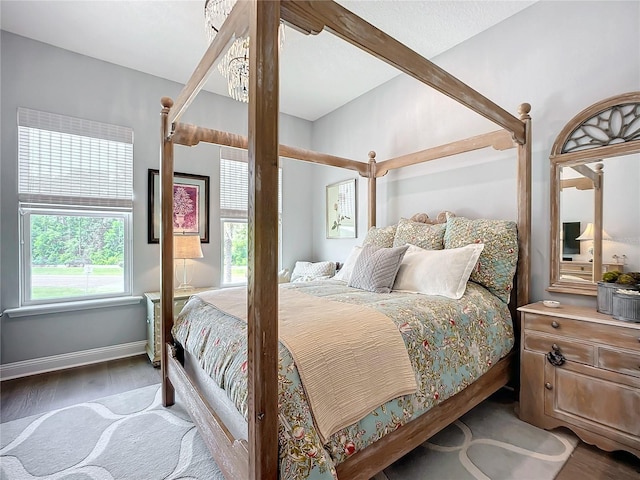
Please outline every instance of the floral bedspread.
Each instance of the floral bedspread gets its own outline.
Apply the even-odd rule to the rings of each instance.
[[[315,430],[312,417],[298,373],[290,352],[280,342],[279,353],[279,389],[280,423],[279,427],[280,479],[336,479],[335,466],[351,455],[462,390],[489,370],[491,366],[510,351],[514,343],[512,323],[507,306],[495,296],[479,285],[469,282],[464,296],[458,301],[443,297],[395,292],[378,294],[347,287],[345,283],[333,279],[306,283],[283,284],[280,288],[292,288],[305,293],[338,301],[366,305],[385,314],[395,322],[407,346],[419,389],[417,393],[400,397],[379,407],[358,422],[332,435],[326,444],[322,444]],[[198,358],[201,366],[225,392],[247,419],[247,327],[245,322],[222,312],[194,296],[186,303],[173,328],[174,338],[188,351]]]

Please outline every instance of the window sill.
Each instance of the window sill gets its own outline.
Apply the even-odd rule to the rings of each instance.
[[[117,306],[130,305],[140,303],[142,296],[129,296],[123,297],[70,302],[62,303],[33,305],[7,309],[2,312],[10,317],[18,317],[76,311]]]

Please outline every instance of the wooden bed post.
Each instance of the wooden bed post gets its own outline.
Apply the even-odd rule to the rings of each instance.
[[[249,103],[248,155],[249,185],[248,221],[249,233],[248,306],[248,370],[249,480],[278,480],[278,295],[277,269],[278,261],[278,160],[279,136],[278,131],[279,109],[279,45],[280,1],[252,0],[250,22]]]
[[[593,253],[592,280],[596,283],[602,279],[602,242],[603,220],[603,193],[604,185],[603,164],[598,162],[595,167],[594,198],[594,228]]]
[[[518,109],[521,119],[525,125],[525,142],[518,144],[517,190],[518,200],[517,221],[519,245],[517,289],[517,307],[521,306],[529,303],[530,279],[530,257],[531,217],[531,120],[529,113],[532,105],[523,102]]]
[[[174,389],[168,377],[168,360],[167,343],[172,341],[171,329],[173,324],[174,261],[173,256],[173,172],[174,168],[173,143],[169,136],[170,130],[168,115],[173,103],[172,99],[168,97],[162,97],[161,102],[162,106],[161,117],[161,161],[160,174],[161,196],[161,231],[160,236],[161,258],[161,317],[162,321],[161,338],[161,347],[162,393],[164,406],[174,405],[175,399]]]
[[[376,159],[375,161],[376,151],[370,151],[368,155],[369,157],[368,182],[368,230],[372,227],[376,226],[376,178]]]

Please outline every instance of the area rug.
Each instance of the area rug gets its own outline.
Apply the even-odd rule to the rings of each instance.
[[[168,409],[162,408],[159,384],[121,394],[5,423],[0,425],[0,479],[5,480],[57,479],[72,480],[145,480],[168,479],[223,480],[223,476],[211,457],[204,443],[180,403]],[[575,437],[561,433],[544,431],[520,421],[515,415],[513,405],[488,400],[376,476],[374,480],[395,480],[434,479],[443,480],[485,479],[552,480],[578,443]]]

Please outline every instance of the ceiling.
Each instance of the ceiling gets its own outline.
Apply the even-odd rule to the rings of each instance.
[[[1,26],[4,30],[78,53],[185,84],[207,48],[203,17],[204,0],[43,0],[1,0],[0,7]],[[399,74],[395,69],[326,32],[316,36],[306,36],[287,27],[281,59],[281,111],[311,121],[318,119]],[[432,58],[535,3],[529,0],[503,1],[477,1],[339,0],[338,2],[427,58]],[[205,86],[205,90],[228,96],[225,79],[215,69]]]

